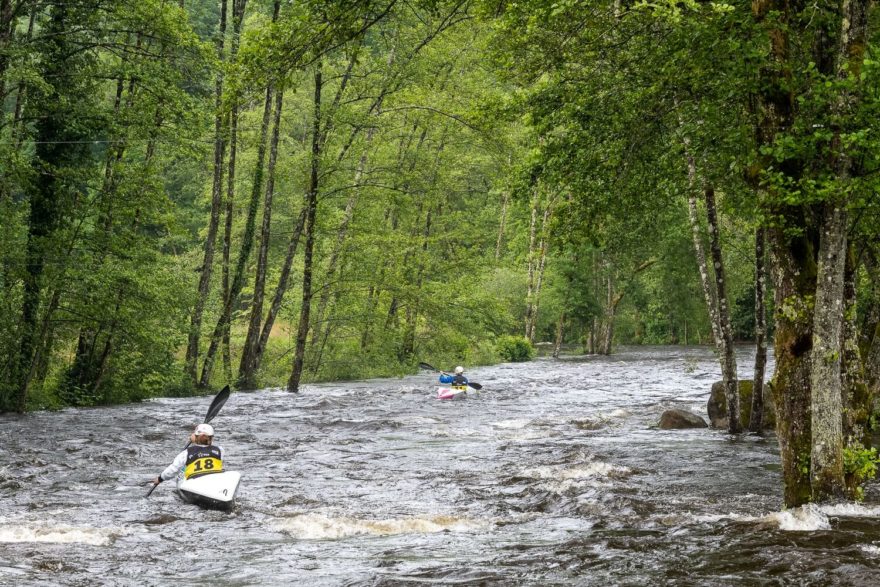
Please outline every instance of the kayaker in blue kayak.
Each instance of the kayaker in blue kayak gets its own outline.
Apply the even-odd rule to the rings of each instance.
[[[454,368],[454,375],[442,371],[439,378],[440,383],[451,384],[454,386],[468,386],[468,379],[463,375],[464,369],[461,365]]]
[[[213,444],[214,429],[211,425],[205,423],[197,426],[190,438],[190,445],[178,454],[173,461],[157,478],[153,483],[154,486],[176,477],[178,486],[184,480],[207,474],[223,472],[222,457],[222,447]]]

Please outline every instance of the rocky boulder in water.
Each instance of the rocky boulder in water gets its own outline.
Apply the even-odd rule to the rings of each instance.
[[[711,427],[716,428],[727,429],[728,425],[727,416],[727,405],[723,382],[719,381],[712,385],[710,397],[707,404],[707,410]],[[750,420],[753,385],[753,380],[739,380],[740,414],[741,425],[744,429],[748,428]],[[764,405],[763,428],[768,429],[775,429],[775,412],[769,384],[764,386]]]
[[[660,429],[677,429],[700,428],[704,428],[708,427],[707,423],[701,417],[686,410],[676,409],[671,409],[663,412],[658,425]]]

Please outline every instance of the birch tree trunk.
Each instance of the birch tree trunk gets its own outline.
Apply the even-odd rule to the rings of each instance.
[[[532,315],[534,311],[534,295],[536,267],[537,264],[535,246],[537,225],[538,205],[537,186],[533,186],[529,230],[529,246],[527,256],[527,283],[526,304],[525,327],[525,336],[528,341],[534,344],[534,334],[531,329],[533,324]]]
[[[534,340],[537,335],[537,322],[540,303],[540,296],[542,288],[546,264],[548,243],[549,222],[552,215],[552,203],[548,203],[543,213],[540,242],[538,246],[538,255],[536,276],[534,288],[531,297],[531,310],[529,313],[530,324],[527,329],[531,334],[530,342],[534,342]]]
[[[697,262],[703,294],[710,320],[710,324],[716,348],[720,349],[722,342],[722,335],[719,322],[715,292],[709,274],[708,264],[702,240],[696,191],[697,187],[696,167],[694,157],[689,152],[686,156],[687,160],[688,178],[689,187],[688,192],[688,204],[689,218],[695,255]],[[689,141],[685,140],[686,147]]]
[[[736,362],[726,292],[726,279],[720,241],[720,234],[713,187],[707,186],[704,191],[708,224],[710,235],[710,245],[714,268],[718,326],[721,336],[721,345],[720,349],[722,368],[723,382],[725,387],[728,410],[728,433],[737,433],[741,431],[740,411]]]

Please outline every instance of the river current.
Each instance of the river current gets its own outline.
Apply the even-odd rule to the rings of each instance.
[[[117,407],[0,417],[0,585],[350,585],[878,585],[880,568],[880,491],[869,486],[865,503],[783,510],[776,437],[732,436],[718,430],[659,431],[655,426],[665,408],[687,408],[706,418],[706,399],[720,368],[710,349],[699,347],[629,347],[610,357],[570,357],[476,368],[466,374],[484,388],[464,401],[437,401],[435,375],[305,386],[298,395],[272,389],[233,395],[213,422],[227,469],[243,473],[238,505],[232,513],[205,511],[179,501],[169,481],[145,499],[148,483],[172,460],[207,409],[211,398],[164,399]],[[752,348],[738,350],[740,376],[751,377]]]

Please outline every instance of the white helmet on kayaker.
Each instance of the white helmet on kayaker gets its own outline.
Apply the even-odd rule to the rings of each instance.
[[[204,423],[198,425],[195,430],[194,435],[198,436],[203,435],[211,437],[215,436],[214,435],[214,429],[210,424]]]
[[[461,366],[456,366],[454,370],[454,373],[457,374],[461,374],[464,372],[464,368]]]

